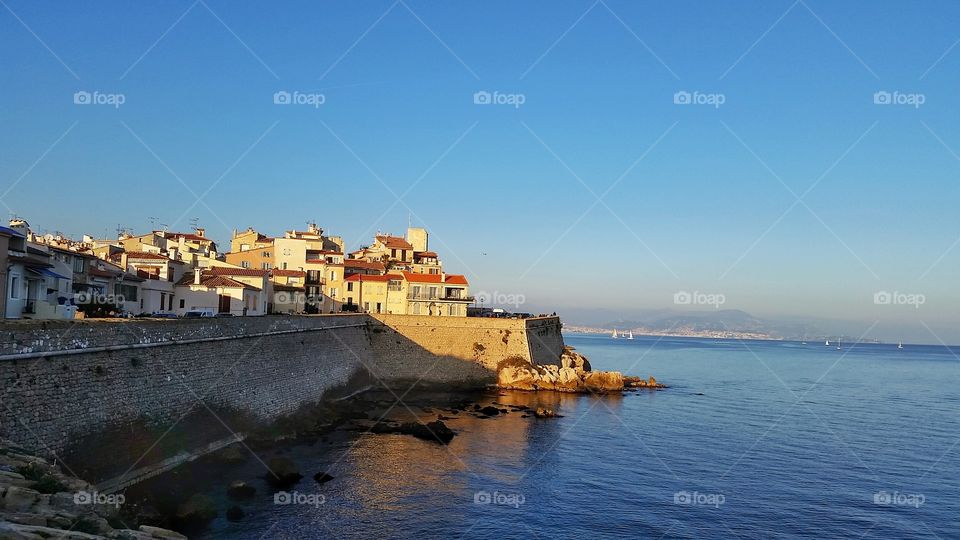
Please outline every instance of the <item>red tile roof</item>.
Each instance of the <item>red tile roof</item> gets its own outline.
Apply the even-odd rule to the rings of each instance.
[[[379,271],[384,273],[385,269],[384,263],[379,262],[371,262],[360,259],[345,259],[343,263],[345,268],[359,268]]]
[[[401,276],[395,275],[374,275],[354,274],[350,274],[345,279],[345,281],[358,282],[362,281],[365,282],[387,282],[393,279],[399,280]]]
[[[305,277],[307,272],[300,270],[292,270],[273,268],[275,269],[270,270],[271,275],[275,276],[290,277]]]
[[[260,291],[260,288],[246,284],[222,275],[214,275],[207,273],[201,274],[201,281],[200,285],[210,288],[222,287],[235,288],[245,288],[253,290]],[[175,284],[179,286],[194,285],[194,273],[187,273]]]
[[[415,252],[414,255],[415,258],[436,258],[438,257],[437,253],[430,251],[426,251],[422,252]]]
[[[169,260],[169,258],[163,255],[155,253],[135,251],[127,251],[126,253],[128,260],[133,259],[156,260]],[[118,253],[111,256],[111,258],[119,260],[121,254]]]
[[[419,283],[442,283],[442,276],[439,274],[425,274],[403,271],[402,274],[407,281]]]
[[[453,284],[458,285],[468,285],[468,282],[464,275],[446,275],[445,283]]]
[[[383,244],[388,248],[395,249],[413,249],[413,246],[403,238],[385,235],[377,235],[375,239]]]
[[[213,275],[236,276],[264,277],[268,275],[269,270],[240,268],[235,268],[215,266],[208,269],[205,272]]]

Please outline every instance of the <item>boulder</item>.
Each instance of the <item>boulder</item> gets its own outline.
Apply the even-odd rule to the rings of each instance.
[[[244,452],[237,446],[230,446],[221,450],[215,454],[215,458],[222,463],[236,464],[245,462],[248,456],[248,453]]]
[[[151,526],[143,525],[139,527],[139,531],[147,534],[153,538],[168,540],[187,540],[187,537],[179,533],[170,530]]]
[[[572,368],[568,367],[564,367],[558,371],[557,389],[567,391],[575,391],[579,389],[582,381],[576,371]]]
[[[532,364],[519,357],[511,357],[499,362],[497,368],[497,384],[502,388],[506,388],[522,390],[535,390],[537,383],[540,379],[539,374]]]
[[[491,406],[487,406],[481,408],[479,412],[484,415],[493,416],[499,415],[501,411],[497,407]]]
[[[549,418],[557,416],[553,409],[548,408],[538,407],[533,415],[538,418]]]
[[[583,383],[585,389],[592,392],[603,392],[622,391],[624,387],[624,378],[621,372],[589,372],[584,374]]]
[[[178,506],[176,513],[176,521],[183,527],[189,529],[197,529],[205,526],[216,517],[217,513],[216,506],[212,499],[202,494],[195,494],[185,502]]]
[[[420,439],[437,442],[444,444],[448,444],[456,434],[441,421],[437,421],[424,424],[417,422],[404,423],[399,428],[401,433],[412,435]]]
[[[318,483],[325,483],[330,481],[334,479],[334,477],[330,475],[325,472],[319,472],[314,475],[314,480]]]
[[[229,497],[239,499],[252,497],[256,492],[256,488],[253,486],[241,480],[236,480],[231,483],[227,489],[227,494]]]
[[[561,356],[561,367],[566,367],[571,368],[580,373],[591,372],[591,366],[586,357],[576,352],[573,347],[566,346]]]
[[[268,463],[268,467],[269,471],[266,476],[267,480],[276,487],[286,487],[294,484],[299,481],[302,477],[295,463],[288,458],[282,457],[273,457]]]

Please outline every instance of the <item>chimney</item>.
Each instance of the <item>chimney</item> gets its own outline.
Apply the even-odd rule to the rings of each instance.
[[[201,280],[202,270],[201,268],[195,268],[194,271],[194,283],[195,285],[199,285],[201,284]]]
[[[125,251],[120,253],[120,266],[125,273],[128,269],[128,255]]]
[[[203,228],[198,228],[200,227],[196,228],[196,234],[201,237],[205,237],[205,229]]]

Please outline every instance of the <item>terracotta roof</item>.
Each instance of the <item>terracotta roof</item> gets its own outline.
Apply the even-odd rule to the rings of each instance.
[[[307,272],[300,270],[292,270],[273,268],[275,269],[270,270],[271,275],[275,276],[290,277],[305,277]]]
[[[360,281],[367,282],[387,282],[393,279],[399,280],[401,276],[395,275],[373,275],[353,274],[349,274],[343,281],[360,282]]]
[[[133,259],[165,260],[170,260],[169,258],[160,254],[147,252],[133,251],[127,251],[126,253],[128,260]],[[121,253],[117,253],[111,256],[112,259],[120,259]]]
[[[388,248],[395,249],[413,249],[412,245],[404,239],[400,237],[389,236],[385,235],[377,235],[375,239],[383,244]]]
[[[235,268],[215,266],[208,268],[205,272],[213,275],[232,276],[266,277],[270,271],[259,269]]]
[[[444,277],[440,274],[425,274],[403,271],[402,274],[407,281],[418,283],[444,283],[454,285],[468,285],[468,282],[464,275],[455,275],[451,274]]]
[[[199,241],[214,242],[209,238],[201,236],[191,233],[182,233],[166,232],[156,231],[157,234],[162,234],[166,238],[183,238],[187,240],[195,241]]]
[[[201,276],[201,281],[200,285],[210,288],[220,287],[239,288],[244,288],[259,291],[262,289],[238,281],[222,275],[214,275],[204,272]],[[182,286],[194,285],[194,273],[187,273],[175,285]]]
[[[439,274],[425,274],[403,271],[402,274],[407,281],[422,283],[442,283],[442,276]]]
[[[415,258],[436,258],[438,257],[437,253],[430,251],[426,251],[422,252],[415,252],[414,255]]]
[[[444,282],[446,283],[458,285],[468,285],[468,282],[464,275],[447,275]]]
[[[377,262],[371,262],[360,259],[345,259],[343,264],[345,268],[360,268],[380,271],[381,272],[385,272],[385,267],[383,263]]]

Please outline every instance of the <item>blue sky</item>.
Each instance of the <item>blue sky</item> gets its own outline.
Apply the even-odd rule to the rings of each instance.
[[[2,0],[0,21],[0,201],[40,230],[102,236],[119,224],[140,231],[150,228],[149,216],[183,230],[195,216],[217,240],[228,241],[230,229],[252,226],[272,234],[314,220],[354,248],[376,230],[402,232],[409,221],[427,227],[449,270],[467,273],[475,290],[524,295],[532,308],[566,310],[602,307],[623,311],[672,307],[676,291],[723,293],[726,307],[766,316],[791,315],[853,320],[873,337],[960,342],[957,320],[960,217],[960,83],[960,4],[925,1],[922,10],[899,2],[549,2],[234,2],[66,3]],[[323,105],[275,105],[272,96],[279,90],[324,95]],[[879,291],[923,294],[923,305],[876,305],[872,296]],[[122,106],[73,104],[76,91],[123,94]],[[477,91],[523,94],[522,106],[474,104]],[[724,96],[722,106],[674,104],[678,91]],[[877,91],[923,97],[921,106],[873,103]]]

